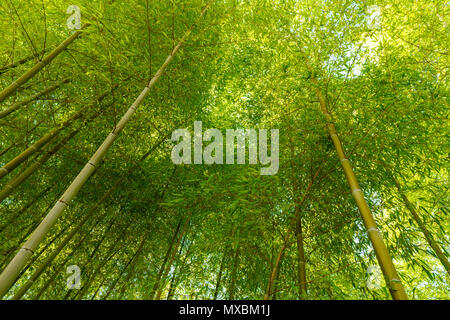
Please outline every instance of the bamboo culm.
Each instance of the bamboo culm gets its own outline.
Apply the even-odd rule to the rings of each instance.
[[[327,122],[327,127],[328,133],[335,147],[339,159],[350,187],[352,195],[358,208],[376,255],[379,264],[386,280],[387,285],[393,299],[398,300],[406,300],[408,299],[402,283],[399,277],[383,239],[365,199],[349,160],[346,156],[343,147],[332,119],[331,115],[328,111],[325,100],[320,89],[319,84],[316,78],[312,76],[310,79],[315,88],[315,92],[319,102],[320,109],[325,117]],[[307,60],[306,65],[308,70],[312,75],[315,73]]]
[[[22,107],[35,100],[42,96],[44,96],[50,93],[58,88],[63,84],[67,83],[71,81],[71,79],[64,79],[64,80],[56,84],[49,87],[42,91],[35,94],[27,99],[21,101],[14,104],[2,111],[0,111],[0,119],[1,119],[12,113],[16,111]]]
[[[7,291],[40,243],[44,238],[47,233],[80,190],[94,171],[110,147],[121,132],[129,120],[155,83],[161,76],[173,58],[192,31],[195,25],[195,22],[187,31],[169,55],[163,64],[119,122],[71,184],[47,215],[41,223],[31,235],[16,255],[4,270],[0,276],[0,296],[3,296]],[[199,19],[203,16],[213,1],[210,1],[201,12]]]
[[[97,98],[95,105],[88,105],[82,108],[78,111],[41,138],[30,146],[25,150],[13,159],[0,168],[0,179],[8,174],[22,163],[32,155],[38,151],[47,144],[54,138],[62,131],[67,128],[71,126],[75,120],[82,118],[85,114],[85,112],[93,107],[102,102],[109,92],[107,91]]]
[[[83,127],[82,125],[79,129],[74,130],[50,150],[46,151],[44,155],[22,172],[15,177],[3,187],[3,188],[0,192],[0,203],[7,198],[10,194],[16,190],[16,188],[35,172],[55,154],[61,149],[75,136],[80,132]],[[89,117],[89,121],[99,116],[100,112],[98,112]]]

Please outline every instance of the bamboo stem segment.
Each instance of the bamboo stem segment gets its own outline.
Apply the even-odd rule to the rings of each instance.
[[[71,81],[71,79],[64,79],[64,80],[56,84],[49,87],[42,91],[35,94],[29,98],[22,101],[16,103],[12,105],[6,109],[2,111],[0,111],[0,119],[1,119],[14,112],[23,106],[37,99],[42,96],[44,96],[53,91],[59,87],[63,84]]]
[[[40,224],[34,231],[16,255],[10,262],[0,275],[0,297],[3,297],[18,276],[28,260],[29,260],[50,229],[56,222],[66,208],[74,198],[95,170],[97,166],[113,143],[117,138],[138,107],[147,95],[152,87],[161,76],[173,58],[192,31],[195,26],[195,22],[186,32],[179,42],[173,49],[163,64],[131,106],[94,154],[54,206]],[[203,9],[198,19],[202,17],[214,0],[211,0]]]

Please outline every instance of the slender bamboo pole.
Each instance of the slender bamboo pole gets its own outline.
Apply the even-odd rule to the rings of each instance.
[[[290,226],[284,238],[282,246],[277,257],[276,262],[273,267],[269,278],[267,287],[266,292],[262,300],[267,300],[271,297],[273,284],[279,268],[279,264],[280,264],[286,248],[289,241],[292,229],[296,228],[295,222],[297,222],[300,217],[300,209],[308,197],[311,190],[314,182],[321,171],[322,167],[319,167],[314,174],[309,183],[301,200],[298,199],[298,195],[295,195],[294,200],[295,198],[295,204],[296,208],[294,216],[290,222]],[[306,280],[305,283],[306,286]]]
[[[0,102],[1,102],[11,95],[21,86],[25,83],[51,62],[55,58],[64,50],[76,39],[83,33],[82,29],[86,28],[89,24],[86,24],[79,30],[75,32],[69,37],[65,40],[59,45],[40,61],[36,64],[29,70],[16,80],[2,91],[0,93]]]
[[[13,69],[35,58],[35,55],[30,55],[30,56],[23,58],[17,61],[4,66],[0,70],[0,75],[6,72],[11,69]],[[43,51],[40,54],[46,53]]]
[[[13,159],[0,168],[0,179],[8,174],[36,152],[40,150],[44,146],[48,143],[62,131],[72,125],[74,121],[85,116],[85,112],[96,106],[98,104],[102,102],[109,92],[110,91],[106,91],[98,97],[93,105],[88,105],[83,107],[67,119],[30,146],[25,150]]]
[[[162,279],[166,266],[167,262],[170,258],[170,254],[177,238],[178,233],[180,229],[182,221],[182,219],[180,219],[178,223],[174,233],[169,244],[168,250],[167,250],[160,268],[155,280],[152,290],[149,297],[150,300],[153,300],[160,286],[160,282]]]
[[[399,277],[383,239],[365,199],[349,160],[346,156],[341,142],[331,116],[327,108],[325,100],[320,89],[318,81],[314,76],[314,72],[308,61],[305,62],[308,70],[312,75],[310,79],[315,89],[316,94],[319,101],[320,108],[326,119],[328,132],[333,142],[339,159],[350,187],[353,197],[358,207],[364,224],[367,230],[379,264],[385,277],[386,282],[391,294],[392,298],[396,300],[406,300],[408,299],[402,283]]]
[[[67,83],[71,81],[71,79],[64,79],[64,80],[47,88],[44,90],[35,94],[27,99],[21,101],[14,104],[2,111],[0,111],[0,119],[1,119],[14,112],[21,108],[23,106],[37,99],[42,96],[44,96],[50,93],[58,88],[63,84]]]
[[[216,282],[215,289],[213,297],[213,300],[216,300],[217,298],[220,287],[222,276],[223,270],[225,263],[226,256],[227,250],[225,249],[222,255],[222,257],[219,269],[217,276],[217,280]]]
[[[75,245],[73,249],[71,251],[66,257],[62,263],[58,265],[54,271],[54,274],[56,274],[60,271],[62,267],[66,265],[67,262],[72,256],[81,246],[85,240],[91,233],[98,224],[105,218],[105,214],[98,218],[89,229],[88,231],[84,233],[80,239]],[[55,277],[50,277],[45,283],[39,290],[37,294],[33,297],[34,300],[38,300],[47,289],[50,284],[54,281]]]
[[[44,155],[31,165],[22,172],[20,173],[5,185],[1,191],[0,189],[0,203],[8,197],[11,193],[15,191],[17,187],[21,184],[29,177],[34,173],[55,154],[61,149],[76,135],[80,132],[83,127],[82,125],[79,129],[74,130],[50,150],[46,151]],[[100,112],[96,112],[87,120],[89,121],[94,119],[102,113]]]
[[[0,233],[2,233],[8,226],[13,224],[13,223],[19,216],[25,212],[35,203],[39,200],[50,190],[55,186],[51,185],[38,194],[38,195],[29,202],[22,208],[11,216],[4,224],[0,225]]]
[[[142,237],[141,241],[138,248],[131,257],[126,264],[119,274],[113,282],[109,287],[105,295],[102,299],[106,300],[112,292],[120,279],[121,279],[123,275],[130,265],[133,265],[134,262],[138,257],[142,251],[147,239],[147,231]]]
[[[306,261],[305,256],[304,245],[301,216],[299,214],[298,220],[296,224],[296,235],[298,255],[298,268],[299,290],[299,299],[301,300],[307,298],[307,289],[306,266]]]
[[[450,276],[450,263],[448,259],[447,259],[439,245],[435,241],[433,236],[429,230],[426,227],[424,223],[412,204],[407,197],[403,191],[401,186],[397,179],[391,174],[389,174],[397,189],[405,205],[410,212],[413,218],[419,227],[429,245],[433,250],[440,261]]]
[[[234,253],[233,261],[233,265],[232,269],[231,278],[229,289],[229,300],[233,300],[235,297],[236,279],[239,266],[240,248],[240,244],[239,239]]]
[[[98,212],[98,208],[103,204],[134,170],[136,170],[143,161],[148,158],[148,156],[162,144],[168,136],[167,134],[160,139],[138,160],[136,164],[129,169],[126,174],[116,180],[112,187],[106,192],[104,194],[86,214],[53,251],[36,269],[24,285],[17,291],[13,297],[13,299],[21,299],[26,292],[53,261],[70,241],[79,231],[86,222],[94,213]]]

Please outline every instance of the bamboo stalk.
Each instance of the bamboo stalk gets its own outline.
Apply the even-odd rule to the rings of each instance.
[[[229,300],[233,300],[235,298],[236,278],[239,265],[240,247],[240,242],[238,238],[238,242],[234,253],[233,262],[230,285],[229,290]]]
[[[299,299],[301,300],[307,297],[307,288],[306,267],[306,263],[303,239],[302,222],[299,214],[298,220],[296,226],[296,235],[298,255],[298,268],[299,290]]]
[[[435,241],[433,236],[427,228],[419,215],[412,204],[407,197],[403,191],[398,181],[393,175],[389,173],[389,174],[397,189],[405,205],[410,212],[413,218],[419,227],[429,245],[433,250],[440,261],[450,276],[450,263],[448,259],[447,259],[439,245]]]
[[[362,191],[358,183],[356,176],[353,171],[350,161],[346,156],[341,142],[331,116],[327,108],[325,100],[320,89],[317,79],[313,76],[314,72],[308,61],[305,62],[308,70],[312,75],[310,80],[314,86],[317,97],[319,101],[320,108],[326,119],[328,132],[333,142],[339,159],[350,187],[352,195],[356,203],[367,231],[376,255],[378,262],[385,277],[386,282],[392,297],[395,300],[406,300],[408,299],[402,283],[398,275],[382,236],[377,226],[369,207],[366,202]]]
[[[181,226],[182,219],[180,219],[175,230],[175,231],[169,244],[168,250],[167,250],[160,268],[156,278],[151,292],[149,298],[151,300],[153,300],[160,286],[161,286],[160,281],[162,280],[166,267],[166,265],[170,257],[170,253],[172,252],[172,249],[177,238],[177,236]]]
[[[171,251],[170,258],[164,271],[161,280],[163,282],[159,287],[155,297],[155,300],[160,300],[161,298],[162,292],[166,285],[165,281],[166,281],[167,276],[174,262],[179,247],[181,242],[185,235],[189,226],[190,221],[192,216],[192,212],[191,210],[183,225],[183,227],[173,249]],[[183,242],[182,247],[184,243],[184,239]]]
[[[22,208],[11,216],[8,220],[8,221],[1,225],[0,226],[0,233],[1,233],[10,225],[22,214],[25,212],[35,203],[42,197],[51,189],[55,186],[51,185],[38,194],[38,195],[29,202]]]
[[[7,198],[10,194],[14,192],[18,186],[34,173],[55,154],[62,148],[76,135],[80,132],[83,127],[82,125],[81,127],[73,131],[50,150],[46,151],[44,155],[40,159],[35,162],[22,172],[20,173],[5,185],[1,191],[0,189],[0,203]],[[90,117],[89,116],[89,121],[94,119],[101,114],[101,112],[97,112]]]
[[[94,105],[90,105],[83,107],[77,112],[71,116],[66,120],[53,129],[17,156],[2,167],[0,169],[0,179],[8,174],[17,167],[23,162],[36,152],[40,150],[44,146],[48,143],[62,131],[72,125],[74,121],[84,116],[86,111],[90,109],[100,103],[107,95],[110,91],[106,91],[97,98]]]
[[[110,147],[116,139],[150,90],[163,73],[173,58],[192,31],[195,25],[195,22],[187,31],[169,55],[163,64],[119,122],[78,175],[62,196],[40,224],[4,270],[0,276],[0,296],[4,295],[16,278],[24,266],[45,236],[69,204],[78,193],[91,175]],[[214,0],[212,0],[202,10],[199,19],[203,16]]]
[[[81,228],[92,215],[98,211],[98,209],[127,178],[133,171],[137,169],[142,162],[155,150],[164,142],[167,136],[163,136],[138,160],[136,164],[129,169],[126,174],[116,180],[112,187],[106,192],[104,194],[86,214],[80,221],[66,236],[62,241],[44,261],[36,268],[34,272],[27,281],[14,295],[13,299],[20,299],[46,269]]]
[[[58,265],[56,269],[54,270],[54,274],[57,274],[61,269],[78,249],[79,249],[81,245],[90,234],[95,227],[105,218],[105,214],[95,221],[95,223],[89,228],[88,232],[85,232],[81,238],[76,244],[74,248],[71,250],[70,254],[68,254],[62,263]],[[55,277],[50,277],[40,289],[38,293],[32,298],[37,301],[46,290],[50,284],[54,281]]]
[[[227,250],[225,249],[222,256],[221,262],[218,273],[216,282],[215,289],[213,297],[213,300],[216,300],[217,298],[221,282],[223,270],[225,263],[226,256]]]
[[[71,79],[64,79],[64,80],[56,84],[49,87],[42,91],[35,94],[27,99],[23,100],[12,105],[6,109],[2,111],[0,111],[0,119],[1,119],[14,112],[21,108],[22,106],[26,105],[31,102],[42,96],[44,96],[48,94],[58,88],[63,84],[67,83],[71,81]]]
[[[2,91],[0,93],[0,102],[1,102],[11,95],[21,86],[25,83],[51,62],[55,58],[73,42],[84,31],[78,30],[65,40],[34,66],[20,77],[12,83]],[[82,29],[86,28],[89,25],[87,24],[82,27]]]

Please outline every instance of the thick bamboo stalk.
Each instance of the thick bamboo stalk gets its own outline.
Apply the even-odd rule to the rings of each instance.
[[[301,300],[307,298],[307,290],[306,267],[306,263],[304,247],[303,241],[302,220],[300,214],[297,222],[296,235],[298,255],[298,268],[299,290],[299,299]]]
[[[21,101],[14,104],[2,111],[0,111],[0,119],[1,119],[12,113],[16,111],[22,107],[35,100],[42,96],[44,96],[50,93],[61,86],[63,84],[67,83],[71,81],[71,79],[64,79],[64,80],[56,84],[49,87],[42,91],[35,94],[27,99]]]
[[[51,62],[55,58],[73,42],[83,32],[82,30],[78,30],[65,40],[29,70],[7,87],[2,91],[0,93],[0,102],[1,102],[11,95],[21,86],[25,83]],[[88,26],[89,25],[85,25],[82,29]]]
[[[98,104],[102,102],[109,92],[110,91],[105,91],[102,95],[97,98],[95,104],[86,106],[82,108],[41,138],[30,146],[25,150],[13,159],[0,168],[0,179],[8,174],[22,163],[32,155],[38,151],[47,144],[54,138],[62,131],[72,125],[74,121],[78,119],[83,117],[88,110],[94,107]]]
[[[161,76],[173,58],[192,31],[195,25],[194,23],[187,31],[169,55],[163,64],[119,122],[78,175],[55,205],[25,243],[13,259],[3,271],[0,277],[0,296],[4,295],[16,278],[24,266],[45,236],[69,204],[78,193],[91,175],[106,153],[123,129],[129,120],[155,83]],[[201,12],[199,19],[204,15],[209,6],[210,6],[214,0],[208,3]]]
[[[316,94],[319,101],[320,108],[326,119],[328,132],[333,142],[339,159],[350,187],[352,195],[356,203],[367,231],[378,261],[393,299],[398,300],[406,300],[408,299],[402,283],[399,277],[383,239],[365,199],[349,160],[346,156],[341,142],[331,116],[327,109],[326,103],[319,87],[319,84],[316,78],[312,76],[311,81],[314,85]],[[314,73],[309,63],[306,62],[307,67],[311,74],[313,75]]]

